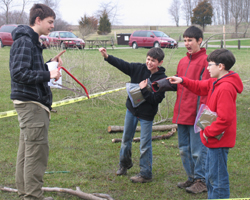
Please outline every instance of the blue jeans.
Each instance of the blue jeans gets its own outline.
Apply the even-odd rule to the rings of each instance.
[[[227,158],[229,150],[229,148],[208,148],[207,158],[206,163],[206,183],[208,191],[208,199],[226,199],[230,197],[229,179],[229,175],[227,169]]]
[[[184,168],[188,177],[188,180],[192,182],[196,179],[201,179],[201,181],[205,182],[205,168],[207,151],[207,147],[205,147],[202,143],[200,138],[200,134],[194,132],[194,126],[190,125],[182,125],[178,124],[178,139],[180,154]]]
[[[132,157],[131,159],[132,154],[131,150],[132,146],[132,141],[134,137],[138,120],[140,121],[141,128],[140,149],[140,175],[144,177],[145,178],[152,178],[152,140],[151,138],[153,121],[149,121],[138,118],[132,114],[128,109],[126,112],[124,127],[124,131],[123,134],[121,147],[120,152],[120,166],[122,166],[127,168],[131,166],[132,164]]]

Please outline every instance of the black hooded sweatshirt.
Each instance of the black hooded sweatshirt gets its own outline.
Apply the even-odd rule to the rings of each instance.
[[[12,35],[14,42],[12,45],[10,52],[10,59],[9,63],[11,79],[11,94],[10,96],[12,100],[31,101],[37,101],[51,109],[52,101],[52,94],[48,83],[50,80],[50,73],[47,66],[44,62],[42,54],[42,47],[39,41],[39,37],[37,33],[30,27],[25,25],[20,25],[15,29],[13,30]]]
[[[158,71],[152,75],[151,72],[147,67],[146,64],[138,63],[129,63],[113,56],[109,55],[107,59],[105,59],[105,60],[131,78],[131,83],[139,83],[144,80],[149,78],[151,82],[167,77],[165,74],[165,68],[161,67],[158,67]],[[164,92],[160,92],[156,93],[148,91],[145,87],[141,91],[143,96],[146,101],[139,105],[138,107],[134,108],[128,96],[126,103],[126,106],[131,113],[135,116],[145,120],[152,121],[158,110],[158,104],[162,102],[163,98],[165,97]]]

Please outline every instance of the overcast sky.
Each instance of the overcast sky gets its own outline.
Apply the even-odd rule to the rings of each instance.
[[[106,3],[111,1],[118,5],[118,9],[119,19],[120,25],[176,25],[172,18],[168,13],[168,9],[173,1],[171,0],[109,0],[105,1],[101,0],[60,0],[59,10],[61,15],[62,19],[73,25],[77,25],[79,20],[82,15],[83,17],[85,13],[88,16],[93,16],[100,7],[101,2],[106,2]],[[179,25],[185,25],[185,21],[181,19]]]

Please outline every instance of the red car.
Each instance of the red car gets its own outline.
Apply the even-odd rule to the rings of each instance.
[[[48,38],[50,46],[58,46],[62,48],[63,49],[72,48],[76,48],[76,47],[80,49],[84,49],[85,45],[85,41],[79,38],[71,32],[67,31],[52,31],[48,36]]]
[[[2,25],[0,29],[0,44],[1,48],[5,46],[11,46],[13,42],[12,38],[11,33],[18,25],[14,24],[10,24],[6,25]]]
[[[130,46],[135,49],[139,47],[160,47],[164,48],[168,47],[169,48],[173,48],[177,46],[177,42],[173,39],[171,38],[163,32],[154,30],[142,30],[140,31],[134,31],[131,35],[129,39],[129,46]]]
[[[18,25],[16,24],[8,24],[6,25],[2,25],[0,29],[0,47],[9,46],[11,46],[13,43],[13,41],[11,33]],[[47,37],[42,35],[41,37],[40,35],[41,43],[42,41],[42,46],[45,48],[47,48],[49,43],[48,44],[48,40]]]

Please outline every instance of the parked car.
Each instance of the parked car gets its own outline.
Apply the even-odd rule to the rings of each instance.
[[[0,29],[0,46],[1,48],[5,46],[11,46],[13,42],[12,38],[11,33],[18,25],[14,24],[9,24],[5,25],[2,25]]]
[[[0,28],[0,47],[9,46],[11,46],[13,43],[13,41],[11,33],[15,28],[19,26],[20,25],[14,24],[5,24],[7,25],[2,25]],[[40,35],[40,38],[42,42],[42,46],[45,48],[47,48],[49,43],[48,44],[48,40],[47,37],[42,35],[41,37]]]
[[[173,39],[163,32],[154,30],[141,30],[139,31],[134,31],[131,35],[129,39],[129,46],[130,46],[135,49],[139,47],[151,47],[174,48],[177,46],[177,42]]]
[[[85,45],[85,41],[79,38],[74,34],[72,32],[66,31],[52,31],[48,36],[48,38],[50,46],[59,46],[63,49],[71,48],[75,48],[76,47],[80,49],[84,49]]]

